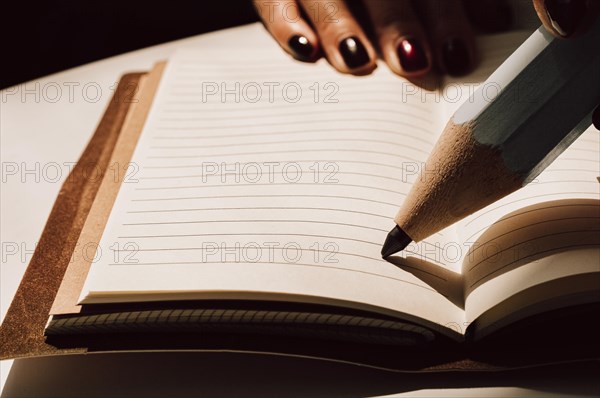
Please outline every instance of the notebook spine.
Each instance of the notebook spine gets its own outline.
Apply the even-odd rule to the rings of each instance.
[[[162,309],[73,316],[56,316],[51,319],[45,333],[49,336],[137,333],[222,333],[274,335],[327,339],[365,343],[410,346],[433,341],[435,336],[432,331],[411,323],[358,316],[327,313],[255,310],[217,309]]]

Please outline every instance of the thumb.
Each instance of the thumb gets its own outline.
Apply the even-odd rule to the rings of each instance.
[[[594,0],[533,0],[534,7],[541,21],[548,31],[556,36],[566,38],[575,37],[585,32],[595,21],[600,13],[600,1]]]

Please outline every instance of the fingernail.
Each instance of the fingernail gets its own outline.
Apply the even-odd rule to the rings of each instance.
[[[553,27],[562,37],[567,37],[576,32],[587,11],[586,0],[545,0],[546,11]]]
[[[308,60],[312,58],[313,54],[314,48],[307,38],[301,35],[293,35],[288,41],[288,45],[295,53],[298,57],[304,60]]]
[[[347,66],[351,69],[359,67],[368,63],[370,59],[365,47],[360,40],[356,37],[349,37],[342,40],[339,45],[339,50]]]
[[[403,69],[408,72],[412,72],[426,69],[428,65],[428,61],[424,50],[418,41],[412,38],[402,38],[397,45],[397,52]]]
[[[469,70],[471,61],[470,60],[470,56],[466,44],[462,39],[456,38],[451,38],[444,43],[442,51],[443,53],[443,60],[447,74],[454,76],[460,76],[466,74]]]

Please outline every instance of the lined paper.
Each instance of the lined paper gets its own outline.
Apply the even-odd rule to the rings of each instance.
[[[545,170],[533,181],[523,188],[467,218],[459,223],[459,235],[464,242],[474,242],[490,226],[490,220],[493,222],[505,215],[526,206],[542,202],[574,198],[581,198],[598,199],[600,192],[600,183],[597,178],[600,174],[600,136],[592,125]]]
[[[439,325],[462,324],[464,312],[421,280],[380,258],[380,249],[397,210],[444,125],[441,107],[446,106],[441,93],[428,93],[391,74],[383,64],[371,77],[341,76],[322,60],[314,65],[293,62],[277,47],[261,51],[237,51],[233,61],[230,51],[208,51],[182,50],[169,60],[150,115],[132,159],[133,169],[122,186],[100,244],[102,254],[93,265],[81,298],[81,303],[206,298],[274,299],[342,305],[421,319]],[[413,253],[439,266],[457,269],[457,258],[452,264],[444,250],[458,241],[454,228],[444,230],[418,245]],[[513,48],[507,47],[492,60],[498,64]]]
[[[594,126],[586,131],[533,181],[521,189],[462,220],[455,225],[455,232],[460,243],[462,271],[465,281],[465,289],[467,322],[471,322],[484,312],[516,293],[538,284],[551,280],[581,273],[600,272],[600,253],[598,241],[599,232],[595,231],[600,210],[598,202],[600,198],[600,137]],[[482,56],[483,63],[473,75],[466,78],[451,80],[449,84],[461,85],[484,79],[495,70],[493,60],[502,57],[502,50],[492,50],[490,45],[488,53]],[[565,201],[574,199],[595,201],[590,215],[576,219],[568,215],[571,207],[563,207]],[[441,108],[448,119],[460,103],[446,100]],[[557,210],[542,217],[532,211],[532,206]],[[481,261],[482,253],[497,253],[486,264],[473,267]],[[513,244],[501,248],[494,246],[495,241],[502,237]],[[504,221],[500,228],[492,225],[510,213],[514,217]],[[505,43],[518,44],[519,37],[507,35]],[[570,261],[565,264],[564,259],[568,257]]]
[[[397,209],[433,145],[441,123],[432,116],[437,105],[422,100],[421,95],[406,95],[415,88],[383,68],[367,78],[342,76],[323,62],[312,65],[296,63],[278,50],[261,54],[239,52],[233,64],[229,53],[182,50],[170,59],[152,110],[133,157],[136,171],[123,183],[100,245],[105,254],[94,264],[82,298],[83,303],[147,299],[188,298],[265,298],[337,303],[422,317],[443,325],[461,319],[463,312],[422,281],[381,259],[379,251]],[[453,238],[446,230],[432,238],[432,259],[439,243]],[[208,95],[209,90],[219,90],[218,94]]]
[[[597,130],[592,126],[531,183],[520,190],[466,218],[457,225],[457,232],[466,247],[473,251],[465,253],[464,267],[466,306],[469,321],[517,292],[548,281],[573,275],[588,273],[595,279],[600,272],[600,140]],[[496,243],[502,239],[506,243],[500,244]],[[514,274],[521,277],[507,275]]]

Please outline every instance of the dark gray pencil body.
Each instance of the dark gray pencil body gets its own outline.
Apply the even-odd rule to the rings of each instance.
[[[553,38],[542,26],[498,68],[473,96],[456,111],[427,160],[426,171],[415,183],[395,219],[397,226],[390,232],[382,250],[382,256],[386,257],[405,248],[411,241],[419,241],[509,194],[531,181],[591,125],[592,112],[600,102],[600,20],[591,31],[576,40],[564,40]]]

